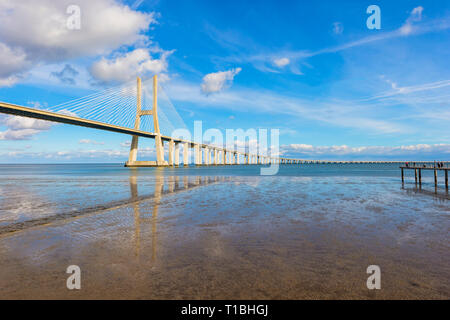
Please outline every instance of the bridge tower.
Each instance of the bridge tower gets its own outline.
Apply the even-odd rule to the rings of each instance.
[[[136,167],[167,166],[168,162],[164,160],[164,148],[162,140],[159,126],[157,106],[157,75],[153,75],[153,106],[152,110],[142,110],[142,89],[141,80],[139,76],[137,79],[137,107],[135,123],[134,129],[139,131],[141,118],[143,116],[151,115],[153,119],[155,134],[156,161],[137,161],[138,145],[138,136],[132,136],[132,140],[130,148],[129,158],[125,165],[127,167]]]

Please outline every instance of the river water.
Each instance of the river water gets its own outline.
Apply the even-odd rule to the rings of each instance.
[[[260,176],[260,166],[220,166],[177,168],[124,168],[122,164],[66,164],[62,165],[0,165],[0,298],[77,299],[83,298],[148,299],[450,299],[450,261],[449,254],[450,198],[440,175],[438,188],[434,188],[432,171],[424,171],[422,187],[416,186],[411,171],[402,185],[398,164],[328,164],[282,165],[276,176]],[[81,270],[82,290],[68,290],[66,285],[68,265],[78,265]],[[369,290],[366,286],[368,265],[378,265],[381,271],[381,290]]]

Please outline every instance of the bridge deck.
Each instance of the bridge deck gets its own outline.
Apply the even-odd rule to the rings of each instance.
[[[36,109],[8,103],[4,102],[0,102],[0,113],[10,114],[11,115],[27,117],[36,119],[49,121],[91,128],[108,131],[148,138],[155,138],[157,134],[153,133],[129,128],[81,118],[77,117],[49,111]],[[196,144],[194,142],[161,135],[161,139],[167,142],[172,140],[177,143],[187,143],[190,145]],[[223,150],[224,148],[214,147],[219,150]],[[204,147],[209,145],[204,144],[199,144]]]

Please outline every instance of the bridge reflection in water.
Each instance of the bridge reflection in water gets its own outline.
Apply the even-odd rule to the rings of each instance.
[[[155,176],[155,185],[153,199],[153,205],[148,202],[149,198],[140,199],[138,189],[137,173],[134,169],[129,177],[131,200],[134,212],[134,232],[135,254],[138,259],[140,258],[141,246],[141,223],[150,221],[151,225],[151,235],[152,251],[151,260],[152,264],[156,260],[157,232],[157,227],[158,211],[161,200],[164,195],[186,191],[203,186],[220,182],[231,180],[231,177],[222,177],[216,176],[212,177],[208,176],[197,176],[193,177],[185,176],[170,176],[165,178],[162,173]],[[151,213],[150,217],[141,212],[140,204],[144,201],[146,206],[152,206],[151,208],[146,207],[145,211]],[[166,184],[167,188],[163,188]]]

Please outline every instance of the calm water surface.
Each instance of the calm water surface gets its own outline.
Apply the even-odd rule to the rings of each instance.
[[[450,198],[442,183],[435,190],[431,171],[424,173],[422,188],[416,187],[411,171],[403,186],[400,177],[400,171],[397,164],[360,164],[284,165],[277,176],[259,176],[259,166],[222,166],[178,168],[151,168],[129,169],[119,164],[72,164],[68,165],[0,165],[0,298],[68,298],[221,299],[315,299],[320,298],[405,299],[450,298],[450,260],[449,256]],[[66,267],[73,264],[80,266],[82,273],[82,291],[66,290]],[[382,290],[371,291],[366,288],[366,268],[371,264],[379,265],[382,272]]]

